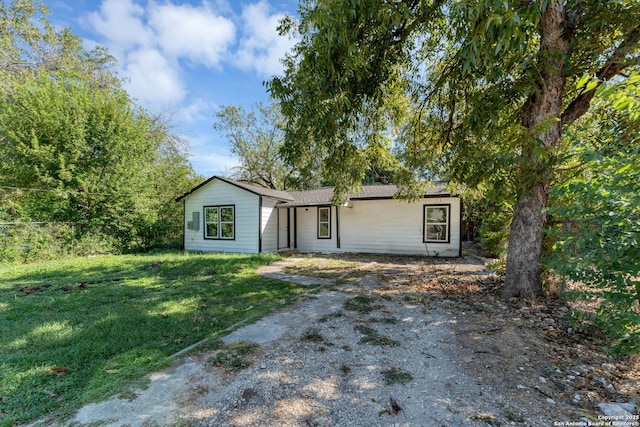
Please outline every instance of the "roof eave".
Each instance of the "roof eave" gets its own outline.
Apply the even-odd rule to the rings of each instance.
[[[220,179],[215,175],[213,176],[194,187],[175,199],[175,202],[178,202],[182,200],[188,196],[201,188],[207,184],[215,179]]]
[[[261,197],[267,197],[287,202],[295,200],[292,197],[286,198],[273,195],[260,194],[260,193],[239,185],[235,182],[222,177],[217,176],[213,176],[206,180],[182,195],[175,199],[175,202],[178,202],[195,192],[215,179],[217,179],[235,187],[244,190]]]
[[[297,207],[305,207],[324,206],[331,205],[331,200],[326,201],[310,202],[287,202],[276,205],[276,207],[282,208]],[[397,198],[394,196],[353,196],[348,198],[348,201],[363,201],[386,200],[407,200],[402,198]],[[450,197],[456,197],[447,192],[443,192],[441,193],[437,193],[425,194],[420,198],[425,199],[431,198]]]

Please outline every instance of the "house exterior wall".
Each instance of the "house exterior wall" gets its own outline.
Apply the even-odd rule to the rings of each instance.
[[[266,252],[277,253],[278,249],[278,219],[277,217],[278,213],[275,207],[277,201],[268,197],[263,197],[261,212],[262,242],[262,252]]]
[[[318,206],[311,206],[309,207],[296,207],[296,225],[297,249],[304,252],[323,252],[328,253],[341,251],[336,248],[337,243],[336,234],[336,208],[331,206],[331,212],[330,223],[331,229],[330,238],[326,238],[318,239]]]
[[[220,180],[213,180],[184,199],[185,206],[184,233],[184,242],[186,250],[217,252],[246,253],[258,253],[259,213],[259,202],[260,196]],[[204,206],[227,206],[234,205],[235,221],[235,238],[231,240],[217,239],[205,239],[205,221]],[[192,212],[199,212],[199,223],[198,230],[189,230],[186,223],[192,219]]]
[[[286,250],[290,249],[289,245],[293,245],[293,239],[291,236],[291,231],[292,227],[289,225],[289,221],[291,221],[292,215],[292,208],[283,208],[281,209],[276,209],[279,217],[277,223],[278,221],[278,249]]]
[[[331,207],[331,239],[318,239],[317,230],[318,207],[298,207],[297,221],[298,249],[307,252],[324,252],[331,253],[340,252],[385,253],[411,255],[459,256],[460,240],[460,199],[453,197],[439,197],[435,198],[424,198],[414,203],[391,199],[373,200],[351,200],[348,207],[339,208],[339,220],[336,219],[336,207]],[[424,243],[424,205],[449,205],[449,241],[445,243]],[[338,220],[339,222],[340,246],[338,249]]]

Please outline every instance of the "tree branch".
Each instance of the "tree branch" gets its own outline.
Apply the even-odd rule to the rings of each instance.
[[[559,168],[555,168],[553,169],[554,173],[565,172],[581,168],[590,162],[588,161],[583,161],[576,165],[567,167]]]
[[[570,125],[588,111],[590,103],[593,98],[598,87],[603,83],[610,80],[614,77],[621,74],[624,69],[628,68],[631,64],[624,61],[626,55],[630,51],[639,47],[640,43],[640,26],[636,26],[629,34],[628,36],[613,53],[610,58],[596,73],[596,77],[599,81],[597,86],[589,91],[581,93],[569,104],[561,116],[562,125]]]

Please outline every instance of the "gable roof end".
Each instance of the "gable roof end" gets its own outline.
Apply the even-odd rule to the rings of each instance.
[[[175,199],[177,203],[189,195],[195,192],[204,186],[216,179],[229,184],[243,189],[257,195],[276,199],[287,202],[295,200],[290,194],[285,191],[275,190],[257,186],[243,182],[217,176],[213,176]]]

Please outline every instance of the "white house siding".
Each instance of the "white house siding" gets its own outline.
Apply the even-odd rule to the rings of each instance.
[[[340,213],[341,250],[347,252],[390,253],[420,255],[458,256],[460,244],[460,200],[456,198],[426,198],[414,203],[410,203],[398,200],[354,201],[350,203],[351,208],[341,208]],[[449,243],[423,243],[424,227],[424,205],[450,205],[450,236]]]
[[[220,180],[213,180],[185,198],[185,250],[216,252],[247,253],[258,253],[259,201],[259,196],[250,192]],[[222,205],[235,205],[235,240],[221,240],[204,239],[204,206],[219,206]],[[192,217],[192,212],[199,212],[200,223],[197,231],[187,229],[187,223]]]
[[[279,216],[278,221],[278,227],[279,231],[278,240],[278,248],[283,250],[290,249],[288,245],[293,243],[292,237],[288,237],[288,233],[291,233],[291,228],[288,223],[290,220],[292,213],[288,213],[293,210],[289,208],[276,209]]]
[[[341,252],[336,247],[337,243],[336,236],[336,207],[331,208],[331,239],[318,239],[318,225],[317,221],[318,211],[318,206],[311,206],[309,207],[297,207],[296,223],[297,249],[304,252],[323,252],[327,253],[334,252]]]
[[[277,216],[278,214],[277,209],[275,209],[276,200],[267,197],[263,197],[261,218],[262,222],[261,226],[262,228],[262,252],[267,252],[276,253],[278,249],[278,220]]]
[[[310,252],[341,252],[386,253],[413,255],[421,255],[458,256],[460,244],[460,202],[458,198],[442,197],[444,198],[426,198],[414,203],[395,200],[352,200],[346,208],[340,208],[339,218],[340,238],[340,248],[337,248],[336,217],[336,208],[332,208],[331,225],[331,240],[317,239],[317,207],[298,208],[297,232],[298,236],[298,250]],[[424,221],[424,205],[450,205],[450,243],[423,243]]]

